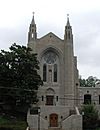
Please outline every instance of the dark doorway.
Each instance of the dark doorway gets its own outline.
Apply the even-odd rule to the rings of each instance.
[[[90,94],[86,94],[85,96],[84,94],[84,104],[91,104],[91,95]]]
[[[58,115],[54,113],[55,114],[51,114],[50,117],[50,127],[58,127]]]

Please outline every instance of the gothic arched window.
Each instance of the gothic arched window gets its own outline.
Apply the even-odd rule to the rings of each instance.
[[[54,82],[57,82],[57,64],[54,64]]]
[[[49,83],[58,82],[59,80],[58,74],[59,72],[59,60],[58,56],[54,51],[50,50],[49,50],[45,53],[44,54],[42,58],[42,61],[41,62],[43,67],[42,69],[43,71],[42,70],[43,81]]]
[[[46,72],[47,74],[47,67],[45,63],[43,66],[43,81],[46,82],[46,76],[47,78]]]
[[[47,64],[54,64],[54,62],[55,62],[57,57],[55,53],[51,51],[50,51],[46,53],[44,57],[44,61],[45,60]]]

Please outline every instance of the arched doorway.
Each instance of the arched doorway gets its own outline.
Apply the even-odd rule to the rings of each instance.
[[[54,113],[50,115],[50,127],[58,127],[58,115]]]
[[[89,94],[85,94],[84,97],[84,104],[91,104],[91,95]]]

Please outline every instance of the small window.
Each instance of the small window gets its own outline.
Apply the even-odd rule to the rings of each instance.
[[[43,81],[46,82],[46,78],[47,74],[46,76],[47,68],[45,63],[43,66]]]
[[[63,116],[61,116],[61,119],[63,119]]]
[[[56,101],[58,101],[58,96],[56,96]]]
[[[32,32],[32,37],[33,39],[34,35]]]
[[[99,96],[99,105],[100,103],[100,94]]]
[[[70,40],[70,30],[68,33],[68,37]]]
[[[49,95],[47,96],[46,97],[46,105],[53,105],[54,96]]]
[[[47,119],[47,116],[45,116],[45,119]]]
[[[57,64],[54,64],[54,82],[57,82]]]
[[[76,83],[76,86],[78,86],[78,83]]]
[[[44,96],[42,96],[42,102],[44,100]]]
[[[89,91],[86,92],[89,93]]]

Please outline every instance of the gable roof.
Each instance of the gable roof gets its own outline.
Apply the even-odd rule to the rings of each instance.
[[[51,32],[49,32],[49,33],[38,39],[40,40],[48,38],[50,38],[58,40],[63,41],[63,40],[53,33]]]

